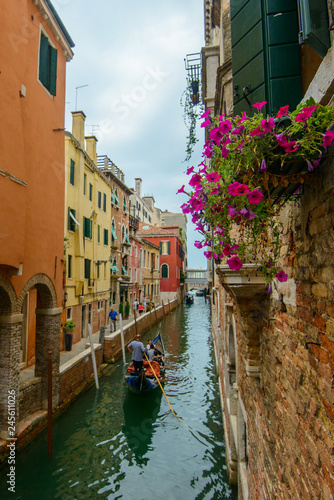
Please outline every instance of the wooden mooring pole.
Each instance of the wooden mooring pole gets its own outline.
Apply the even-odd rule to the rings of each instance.
[[[48,455],[51,456],[52,454],[52,351],[48,351]]]

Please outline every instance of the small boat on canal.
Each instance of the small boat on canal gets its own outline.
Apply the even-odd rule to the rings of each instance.
[[[193,295],[186,295],[185,299],[185,303],[188,304],[192,304],[194,303],[194,299]]]
[[[164,364],[165,354],[165,350],[161,334],[159,333],[152,342],[155,348],[154,351],[154,357],[150,362],[147,355],[147,349],[146,349],[143,362],[143,368],[139,375],[135,374],[133,361],[127,369],[125,375],[125,380],[130,390],[136,393],[147,393],[157,388],[161,384],[164,379],[165,368]]]

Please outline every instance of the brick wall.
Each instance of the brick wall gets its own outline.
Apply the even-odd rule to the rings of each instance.
[[[239,490],[241,495],[248,489],[248,498],[255,499],[334,499],[334,399],[333,386],[334,352],[334,192],[333,165],[328,161],[317,174],[316,182],[304,188],[304,192],[299,201],[292,202],[281,216],[284,227],[282,235],[282,265],[289,278],[285,284],[276,282],[271,296],[258,301],[263,317],[259,333],[260,365],[259,375],[251,376],[247,371],[250,350],[249,337],[249,327],[252,322],[252,300],[249,304],[249,316],[245,312],[245,303],[234,295],[229,297],[223,290],[219,290],[220,305],[213,313],[217,326],[213,328],[216,350],[218,344],[223,345],[223,351],[217,359],[224,412],[224,424],[228,446],[233,442],[232,420],[228,402],[228,351],[229,347],[227,303],[232,302],[235,322],[237,353],[237,363],[238,423],[242,422],[241,405],[245,411],[245,431],[238,427],[236,452],[239,468]],[[247,470],[246,488],[241,479],[242,462]],[[242,457],[243,446],[246,446],[248,462]],[[245,434],[246,445],[242,443]]]

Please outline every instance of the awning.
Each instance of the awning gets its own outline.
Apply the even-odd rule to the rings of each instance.
[[[123,265],[122,266],[122,273],[123,275],[127,275],[127,271]]]
[[[130,245],[130,243],[127,233],[125,237],[127,243]]]
[[[79,226],[80,226],[80,224],[76,219],[71,211],[69,212],[70,216],[75,223]]]
[[[120,273],[119,272],[118,267],[117,269],[116,265],[110,264],[110,269],[116,274]]]
[[[113,239],[118,241],[118,239],[115,233],[114,227],[112,225],[111,227],[111,232]]]

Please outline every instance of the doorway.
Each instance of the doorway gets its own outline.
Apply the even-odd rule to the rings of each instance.
[[[81,327],[81,338],[86,338],[86,332],[87,314],[87,307],[88,306],[84,305],[82,307]]]

